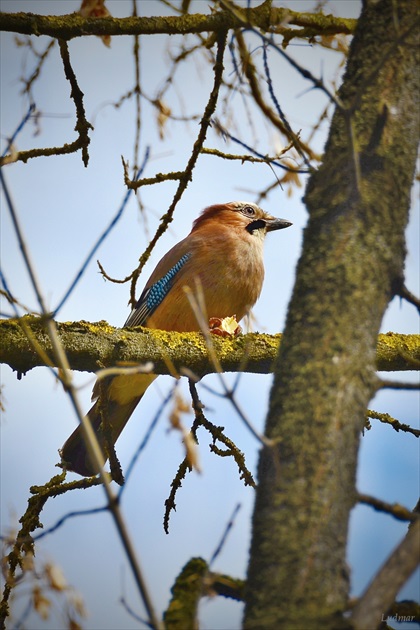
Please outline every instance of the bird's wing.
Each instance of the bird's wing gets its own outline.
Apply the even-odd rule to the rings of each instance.
[[[176,280],[182,275],[181,270],[184,271],[184,267],[190,259],[192,255],[190,251],[185,251],[185,239],[167,253],[158,264],[136,304],[124,325],[126,327],[140,326],[145,325],[147,321],[169,293]]]

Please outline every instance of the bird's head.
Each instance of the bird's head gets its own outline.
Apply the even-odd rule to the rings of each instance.
[[[210,206],[204,210],[194,223],[193,227],[193,231],[204,227],[208,224],[214,221],[234,229],[244,230],[251,235],[263,238],[267,232],[286,228],[292,225],[290,221],[274,217],[266,212],[255,203],[242,201],[233,201],[228,203]]]

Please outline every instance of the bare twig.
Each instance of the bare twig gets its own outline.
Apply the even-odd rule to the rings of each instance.
[[[235,154],[226,153],[219,150],[204,147],[200,150],[202,154],[211,155],[224,159],[231,160],[237,160],[243,162],[257,163],[268,164],[278,161],[280,159],[280,155],[274,157],[266,156],[264,158],[256,157],[246,154],[241,155]],[[284,148],[281,152],[282,155],[288,151],[292,146],[290,143],[288,146]]]
[[[234,136],[224,128],[221,124],[217,119],[212,119],[212,125],[220,132],[222,136],[230,139],[230,140],[246,149],[249,153],[254,155],[258,157],[262,161],[268,162],[267,158],[252,147]],[[269,163],[286,171],[298,174],[308,174],[311,172],[306,169],[296,168],[292,168],[281,163],[276,160],[269,159]]]
[[[190,377],[189,385],[195,417],[195,419],[191,428],[191,434],[198,444],[197,433],[198,429],[201,425],[210,433],[213,439],[213,444],[210,445],[210,450],[220,456],[230,456],[234,458],[240,472],[240,478],[244,480],[245,485],[256,486],[252,475],[245,465],[245,460],[244,456],[230,439],[223,433],[224,427],[216,426],[205,418],[203,411],[203,406],[198,396],[194,381]],[[169,533],[169,521],[172,510],[176,509],[175,497],[188,471],[192,471],[192,466],[186,456],[179,466],[178,470],[171,484],[171,490],[169,496],[165,502],[164,527],[165,532]],[[216,440],[226,446],[226,451],[223,451],[216,446]]]
[[[68,394],[76,414],[81,424],[90,459],[99,473],[107,500],[107,505],[115,524],[142,599],[149,617],[151,625],[157,629],[161,628],[161,624],[156,614],[133,546],[124,520],[120,510],[117,498],[110,484],[109,478],[102,466],[103,459],[101,449],[88,416],[84,415],[78,399],[77,393],[72,381],[72,376],[69,365],[58,335],[55,323],[51,318],[46,308],[40,286],[26,244],[18,216],[6,184],[2,170],[0,170],[0,178],[15,231],[23,258],[42,313],[45,319],[45,326],[51,341],[54,356],[60,368],[62,382],[65,389]],[[2,607],[6,612],[8,599],[11,593],[12,583],[8,582],[5,586]],[[20,547],[17,539],[16,546]]]
[[[233,457],[238,467],[240,473],[240,477],[245,484],[255,488],[256,484],[251,473],[246,466],[244,454],[240,451],[231,439],[224,434],[224,427],[216,426],[207,419],[202,411],[204,406],[200,401],[196,388],[195,383],[190,377],[189,382],[189,387],[193,403],[193,407],[196,417],[192,427],[191,431],[195,437],[199,426],[203,426],[212,436],[214,442],[210,446],[210,450],[214,453],[222,457]],[[220,449],[216,444],[217,440],[227,448],[225,450]]]
[[[177,172],[158,173],[153,177],[132,180],[128,177],[128,173],[126,171],[124,178],[125,183],[129,189],[137,190],[139,188],[143,186],[147,186],[156,184],[161,183],[165,181],[180,181],[184,177],[185,171],[175,171]]]
[[[358,493],[357,498],[359,502],[370,506],[378,511],[384,512],[389,514],[398,520],[414,522],[420,518],[420,514],[405,507],[398,504],[391,504],[366,494]]]
[[[64,68],[65,75],[71,86],[71,97],[74,101],[76,109],[77,122],[75,128],[79,135],[82,151],[82,159],[86,167],[89,160],[88,147],[90,140],[88,133],[93,127],[86,119],[85,111],[83,101],[83,93],[79,88],[75,74],[71,65],[67,42],[63,40],[59,40],[59,46]]]
[[[173,216],[176,206],[192,178],[192,174],[206,137],[207,131],[210,125],[212,116],[215,110],[217,103],[224,69],[223,62],[227,33],[224,31],[218,35],[218,39],[216,61],[214,68],[214,78],[213,87],[201,120],[199,133],[193,147],[191,155],[179,183],[178,187],[168,211],[161,218],[160,224],[154,236],[140,258],[138,267],[134,271],[132,275],[130,303],[134,306],[136,302],[136,284],[140,274],[159,238],[165,231],[170,222],[173,220]]]
[[[420,383],[403,382],[384,379],[380,381],[380,387],[385,389],[406,390],[416,390],[420,389]]]
[[[120,500],[123,493],[128,484],[128,481],[137,462],[141,454],[144,450],[166,406],[173,396],[177,383],[175,383],[161,403],[154,417],[150,423],[145,435],[133,456],[128,466],[125,474],[126,482],[121,488],[120,486],[118,498]]]
[[[47,156],[67,154],[75,152],[80,149],[82,150],[82,159],[86,167],[89,159],[88,146],[90,142],[89,134],[89,130],[94,128],[86,119],[83,101],[83,94],[78,85],[77,80],[71,65],[67,44],[64,40],[60,40],[59,45],[65,73],[65,75],[71,86],[71,98],[73,99],[76,109],[76,116],[77,120],[75,129],[78,134],[77,139],[71,143],[66,143],[62,146],[58,147],[35,149],[13,153],[3,156],[0,160],[0,166],[13,162],[20,161],[26,162],[29,159],[42,156]]]
[[[32,102],[26,114],[10,138],[8,139],[7,146],[2,155],[3,158],[11,148],[15,141],[18,135],[22,130],[34,112],[35,110],[35,106]]]
[[[43,53],[40,54],[35,52],[35,51],[32,47],[32,52],[34,52],[38,58],[38,63],[36,67],[31,76],[27,80],[23,80],[24,84],[24,87],[22,91],[24,93],[30,94],[32,85],[40,74],[42,67],[46,60],[50,51],[56,45],[56,40],[52,39],[47,45]]]
[[[108,226],[107,226],[94,245],[76,275],[70,286],[54,311],[54,317],[58,313],[67,300],[82,276],[93,257],[120,219],[126,207],[132,192],[130,188],[125,195],[120,207]],[[149,150],[147,147],[142,164],[138,172],[136,178],[140,177],[146,166],[149,158]]]
[[[232,13],[242,26],[252,31],[257,35],[269,46],[278,52],[282,57],[286,59],[291,66],[300,73],[303,77],[311,82],[315,88],[319,89],[325,93],[332,102],[334,102],[338,109],[343,110],[344,107],[338,96],[334,94],[327,88],[322,80],[317,78],[306,68],[302,66],[280,47],[276,45],[273,39],[266,36],[258,30],[259,26],[254,22],[254,18],[250,12],[242,12],[228,0],[219,0],[220,5],[224,7],[228,12]]]
[[[239,502],[235,507],[231,516],[227,524],[220,541],[212,555],[208,564],[210,568],[220,554],[226,542],[228,536],[235,523],[236,518],[241,508],[241,504]]]
[[[368,418],[372,418],[380,420],[383,423],[391,425],[397,432],[401,431],[405,432],[410,433],[417,437],[420,437],[420,430],[409,426],[409,425],[400,422],[386,413],[377,412],[373,410],[368,409],[366,415]]]
[[[416,307],[420,314],[420,299],[415,295],[409,291],[404,282],[404,278],[399,278],[394,284],[393,290],[395,295],[401,297],[399,298],[404,299],[409,303]]]
[[[267,119],[271,121],[276,128],[291,141],[305,163],[308,169],[312,168],[306,157],[306,153],[311,159],[313,156],[311,149],[300,140],[298,134],[294,133],[283,112],[274,94],[267,62],[267,58],[266,45],[263,46],[264,56],[264,66],[270,94],[277,110],[277,115],[265,101],[262,95],[260,87],[260,82],[257,76],[257,71],[251,59],[251,56],[246,47],[244,38],[241,31],[237,31],[236,36],[241,57],[243,69],[249,83],[250,89],[255,102]]]
[[[414,571],[418,564],[420,532],[420,518],[410,526],[405,537],[388,558],[359,600],[353,610],[349,620],[354,630],[369,630],[377,627],[393,603],[398,592]]]

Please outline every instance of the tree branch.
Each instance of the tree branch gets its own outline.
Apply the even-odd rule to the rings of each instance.
[[[59,43],[60,52],[64,68],[65,75],[71,86],[71,97],[75,103],[77,121],[75,127],[78,136],[76,140],[70,143],[66,143],[62,146],[52,147],[37,148],[21,151],[13,151],[6,155],[0,156],[0,166],[19,161],[26,163],[29,159],[43,156],[44,157],[74,153],[81,149],[83,162],[86,167],[89,160],[88,147],[90,143],[89,131],[93,129],[92,125],[87,121],[83,101],[83,93],[78,85],[76,76],[71,65],[69,53],[67,44],[65,40],[60,40]]]
[[[389,557],[358,602],[353,610],[350,620],[355,630],[365,630],[378,627],[379,623],[384,620],[398,592],[418,565],[420,530],[420,519],[409,527],[405,537]]]
[[[420,518],[418,512],[409,510],[409,509],[397,503],[391,504],[369,495],[361,493],[358,493],[357,498],[360,503],[370,506],[377,511],[386,513],[394,517],[395,519],[403,521],[412,521],[414,522]]]
[[[0,30],[30,35],[45,35],[66,40],[87,35],[105,36],[134,35],[203,33],[242,27],[245,16],[252,25],[267,31],[280,25],[313,27],[318,35],[339,33],[352,34],[356,25],[357,20],[340,18],[329,15],[293,12],[288,9],[270,7],[267,2],[257,7],[241,12],[241,18],[229,11],[218,11],[211,14],[187,14],[179,16],[128,17],[124,18],[85,18],[76,13],[57,16],[46,16],[28,13],[0,13]]]
[[[76,370],[94,372],[101,368],[113,366],[123,363],[145,363],[151,361],[157,374],[170,374],[168,365],[172,362],[181,373],[184,366],[200,377],[215,371],[209,356],[204,337],[198,333],[174,333],[144,328],[132,329],[121,329],[113,327],[104,321],[93,323],[81,321],[77,322],[56,323],[57,329],[71,368]],[[6,363],[16,371],[24,373],[35,367],[46,365],[47,357],[51,366],[56,366],[42,318],[34,316],[26,316],[20,319],[0,319],[0,333],[2,340],[0,347],[0,363]],[[272,371],[273,363],[277,355],[282,336],[256,333],[251,333],[230,339],[223,339],[216,336],[212,337],[214,349],[224,371],[244,371],[254,373],[268,373]],[[393,333],[379,335],[377,349],[377,368],[382,371],[398,371],[418,369],[420,362],[420,335],[406,335]],[[30,339],[25,331],[30,331]],[[244,367],[244,355],[247,359]]]

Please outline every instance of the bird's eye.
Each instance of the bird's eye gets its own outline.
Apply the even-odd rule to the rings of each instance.
[[[256,213],[255,209],[253,207],[249,206],[244,206],[241,212],[246,216],[250,217],[254,217]]]

